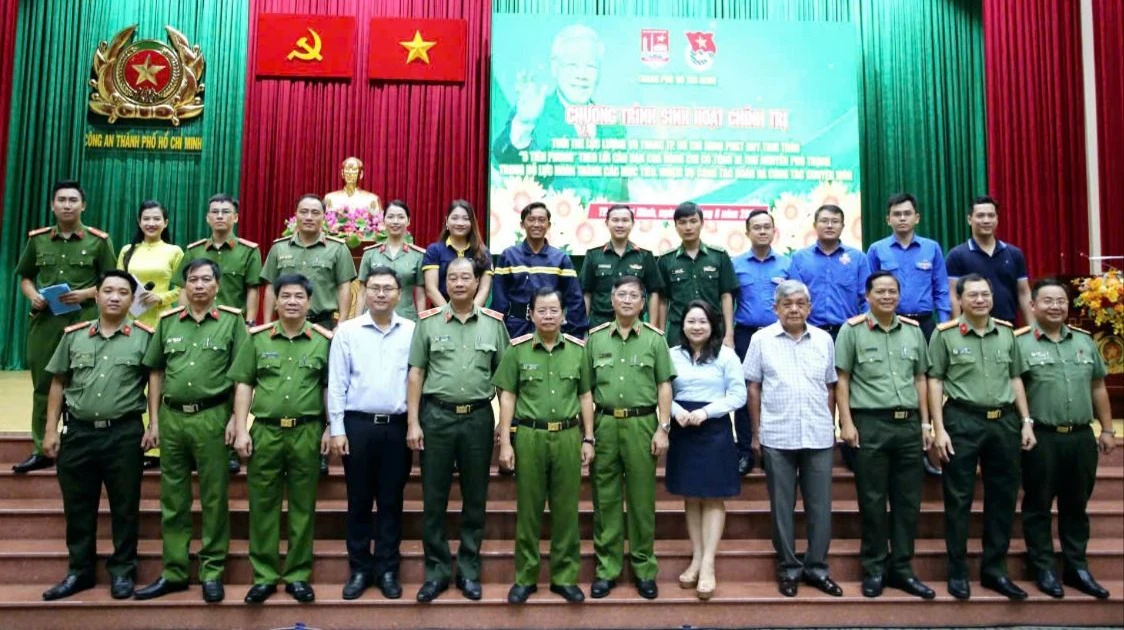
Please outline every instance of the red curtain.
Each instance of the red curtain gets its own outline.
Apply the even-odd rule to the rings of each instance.
[[[365,162],[365,176],[360,186],[379,195],[385,202],[400,197],[410,206],[414,239],[422,246],[435,240],[443,226],[443,212],[453,199],[466,198],[475,206],[482,227],[486,208],[488,57],[491,2],[472,0],[251,0],[249,53],[251,69],[257,40],[270,34],[256,32],[259,13],[285,13],[354,16],[358,19],[354,77],[348,81],[260,80],[250,75],[247,84],[241,196],[241,235],[267,244],[279,236],[300,195],[307,192],[321,194],[341,188],[340,163],[352,154]],[[369,45],[398,45],[368,41],[369,19],[389,16],[431,18],[460,18],[468,20],[467,79],[462,85],[387,84],[368,81],[366,67]]]
[[[1101,233],[1102,254],[1108,256],[1124,256],[1124,115],[1121,111],[1124,97],[1124,0],[1094,0],[1093,7],[1097,108]],[[1117,268],[1124,267],[1121,260],[1107,261]]]
[[[18,0],[3,0],[0,4],[0,220],[4,212],[3,203],[8,145],[13,77],[14,47],[17,33],[18,15]]]
[[[1084,126],[1079,3],[1071,0],[984,0],[984,40],[987,107],[988,174],[991,192],[1000,203],[1001,237],[1024,249],[1031,277],[1060,273],[1083,273],[1088,267],[1081,254],[1088,255],[1087,189]]]

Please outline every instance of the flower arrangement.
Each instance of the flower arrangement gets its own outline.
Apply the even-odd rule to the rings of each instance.
[[[383,211],[376,211],[368,207],[357,207],[353,208],[344,206],[326,209],[323,222],[323,229],[326,234],[345,240],[349,248],[358,247],[361,243],[370,241],[379,242],[388,238],[383,225]],[[290,236],[296,232],[296,217],[292,216],[286,221],[283,236]]]
[[[1081,308],[1086,316],[1094,320],[1097,326],[1110,325],[1115,335],[1124,336],[1124,282],[1120,270],[1113,268],[1103,274],[1073,281],[1080,291],[1075,300],[1075,305]]]

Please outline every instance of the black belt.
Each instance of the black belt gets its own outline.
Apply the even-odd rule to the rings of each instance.
[[[427,402],[445,410],[451,411],[458,415],[467,415],[479,409],[491,405],[491,399],[484,399],[459,403],[454,403],[445,401],[433,396],[426,396]]]
[[[83,425],[95,429],[104,430],[136,423],[142,419],[142,414],[138,412],[112,419],[103,419],[89,420],[77,418],[68,412],[64,416],[64,426],[75,425]]]
[[[580,418],[576,416],[574,417],[558,421],[544,421],[529,419],[519,419],[517,427],[524,428],[543,430],[550,432],[556,432],[576,427],[580,424]]]
[[[508,305],[507,312],[509,316],[527,321],[530,321],[529,311],[530,313],[530,307],[529,303],[512,303]]]
[[[230,401],[232,393],[228,392],[207,398],[197,400],[190,403],[179,401],[173,401],[166,398],[163,399],[163,404],[168,407],[179,412],[189,414],[193,414],[222,405]]]
[[[394,423],[405,423],[407,419],[407,413],[395,414],[375,414],[357,411],[346,410],[344,414],[345,419],[351,419],[370,422],[376,425],[382,425]]]
[[[599,413],[616,418],[625,418],[638,417],[653,414],[657,409],[656,405],[627,408],[613,408],[600,405],[596,406]]]
[[[827,332],[833,336],[839,332],[841,328],[842,324],[825,324],[817,327]]]
[[[306,318],[308,322],[318,324],[333,322],[339,311],[326,311],[320,312],[310,311]]]
[[[919,413],[919,410],[915,408],[908,408],[894,407],[896,408],[852,409],[852,413],[860,413],[887,416],[895,420],[905,420],[910,418]]]
[[[314,422],[323,423],[323,416],[295,416],[297,417],[265,418],[255,417],[253,422],[283,428],[294,428],[300,425]]]
[[[1034,431],[1041,431],[1062,434],[1081,433],[1092,430],[1092,424],[1070,425],[1065,425],[1061,426],[1036,423],[1034,425]]]
[[[945,402],[946,406],[951,406],[973,414],[982,415],[989,420],[999,420],[1004,414],[1014,411],[1013,404],[1007,404],[994,407],[988,407],[952,398],[950,398]]]

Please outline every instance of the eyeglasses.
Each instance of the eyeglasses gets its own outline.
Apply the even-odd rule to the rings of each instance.
[[[367,286],[365,290],[375,295],[384,294],[390,294],[397,291],[398,287],[394,285],[377,285],[375,286]]]

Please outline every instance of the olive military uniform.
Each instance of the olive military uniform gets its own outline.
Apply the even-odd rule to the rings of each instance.
[[[1026,390],[1030,415],[1035,421],[1036,447],[1022,455],[1024,496],[1022,506],[1022,520],[1029,564],[1037,571],[1054,570],[1054,554],[1051,530],[1051,507],[1056,496],[1058,504],[1058,530],[1066,572],[1087,569],[1086,552],[1090,529],[1086,507],[1095,483],[1098,453],[1090,422],[1095,417],[1090,383],[1106,377],[1106,366],[1093,340],[1085,331],[1062,325],[1060,341],[1051,340],[1036,324],[1016,331],[1016,336],[1023,362],[1022,376]]]
[[[38,289],[65,283],[73,290],[85,289],[95,286],[97,279],[102,272],[116,267],[116,257],[111,240],[105,232],[79,224],[73,233],[65,238],[56,227],[46,227],[28,232],[29,239],[19,259],[17,270],[20,279],[31,279]],[[54,316],[49,308],[32,312],[28,328],[26,362],[33,381],[33,398],[31,426],[35,454],[42,455],[42,443],[46,422],[46,404],[52,378],[45,368],[61,339],[65,328],[77,322],[90,320],[98,316],[94,300],[87,300],[79,311]]]
[[[955,452],[944,466],[942,476],[950,579],[968,579],[968,569],[966,564],[968,529],[978,463],[981,470],[984,490],[984,522],[981,574],[996,579],[1007,576],[1006,561],[1020,480],[1021,422],[1013,405],[1015,395],[1009,380],[1021,373],[1020,355],[1010,323],[990,317],[984,334],[977,333],[962,317],[938,326],[929,344],[930,377],[941,380],[947,399],[943,408],[943,425]]]
[[[106,564],[110,576],[135,579],[142,469],[141,441],[144,431],[140,417],[146,406],[147,369],[141,363],[153,329],[139,323],[125,324],[107,338],[101,333],[99,321],[76,323],[68,328],[46,367],[48,373],[64,380],[64,422],[56,470],[64,503],[70,575],[93,577],[96,561],[96,542],[98,509],[103,482],[109,502],[114,550]]]
[[[261,283],[262,260],[258,244],[248,240],[231,236],[225,242],[216,243],[210,238],[200,240],[190,244],[187,248],[180,264],[173,274],[171,281],[172,287],[183,287],[185,282],[183,275],[187,265],[197,259],[211,260],[219,265],[221,274],[219,289],[214,302],[218,305],[230,306],[246,312],[247,292]]]
[[[584,342],[569,335],[560,335],[554,347],[548,351],[537,332],[512,340],[512,347],[504,356],[493,380],[497,388],[516,395],[514,418],[520,427],[513,437],[516,458],[517,514],[515,552],[516,584],[527,586],[537,584],[540,567],[539,544],[543,514],[548,498],[551,517],[550,575],[552,584],[567,586],[576,584],[580,565],[580,538],[578,514],[581,480],[581,453],[582,435],[579,396],[591,390],[591,370],[584,356]]]
[[[859,435],[859,448],[856,455],[855,477],[862,523],[861,560],[865,576],[880,576],[887,574],[901,583],[915,576],[911,566],[923,484],[922,443],[919,408],[928,401],[919,400],[914,378],[925,374],[928,365],[925,336],[916,321],[895,315],[889,328],[883,328],[870,312],[850,318],[840,332],[836,344],[836,368],[849,374],[850,413]],[[887,499],[891,511],[887,515]]]
[[[331,334],[326,328],[306,323],[299,334],[291,338],[286,335],[279,321],[254,328],[239,348],[228,373],[229,379],[255,388],[251,411],[255,418],[250,430],[253,447],[247,478],[250,518],[249,554],[255,584],[275,584],[279,578],[289,583],[310,581],[313,563],[313,530],[319,471],[320,445],[323,432],[324,392],[328,379],[328,358]],[[279,553],[282,499],[288,497],[288,549],[282,571]]]
[[[239,309],[220,305],[207,311],[198,322],[186,307],[171,309],[163,314],[144,358],[144,365],[155,370],[164,370],[163,398],[159,414],[161,457],[161,496],[164,578],[169,582],[180,584],[188,581],[189,548],[192,532],[192,463],[197,466],[202,519],[202,546],[198,552],[200,582],[222,579],[230,536],[228,509],[228,454],[225,442],[225,429],[232,412],[232,383],[227,373],[236,351],[248,335]]]
[[[618,323],[614,321],[592,329],[586,347],[586,360],[592,373],[595,414],[595,456],[591,466],[594,508],[594,548],[597,559],[596,578],[609,580],[618,578],[623,566],[623,544],[627,533],[634,579],[655,580],[658,568],[654,552],[656,459],[651,453],[651,442],[655,431],[659,430],[656,410],[659,385],[676,377],[663,332],[647,324],[635,324],[626,338],[622,337]],[[621,513],[626,501],[627,515]]]
[[[425,370],[419,419],[423,431],[425,448],[421,453],[423,496],[423,543],[425,558],[425,580],[430,581],[448,580],[452,572],[452,559],[445,533],[447,508],[454,467],[458,469],[462,498],[461,539],[457,564],[459,577],[479,582],[481,575],[479,552],[483,536],[487,493],[494,440],[494,415],[490,401],[494,396],[492,377],[510,343],[502,314],[476,306],[464,323],[454,315],[451,304],[422,312],[410,347],[409,366]]]
[[[319,324],[331,329],[337,325],[339,316],[337,290],[340,285],[351,282],[356,276],[355,266],[350,251],[342,240],[324,235],[317,241],[307,246],[301,244],[297,235],[276,239],[267,256],[261,275],[262,280],[271,284],[281,275],[299,273],[308,278],[314,288],[308,316],[308,322]]]
[[[426,250],[406,242],[396,254],[391,254],[386,243],[366,247],[359,266],[358,278],[361,283],[365,283],[372,269],[377,266],[387,266],[393,270],[401,283],[400,299],[395,311],[399,315],[414,322],[418,322],[418,314],[414,298],[414,289],[418,287],[424,288],[424,276],[422,270],[422,258]]]
[[[661,293],[664,286],[656,264],[656,259],[651,252],[628,241],[623,255],[618,255],[610,241],[601,247],[587,250],[580,274],[580,282],[583,293],[590,294],[589,326],[593,327],[613,321],[615,317],[611,302],[611,292],[616,279],[624,275],[634,275],[642,279],[646,293]]]
[[[709,303],[719,314],[723,313],[721,295],[734,294],[739,290],[739,284],[729,255],[721,248],[700,243],[696,256],[692,259],[682,246],[662,254],[658,261],[658,268],[664,289],[660,291],[662,300],[666,300],[668,305],[667,318],[664,328],[667,335],[667,345],[673,347],[679,344],[680,328],[688,305],[692,300],[700,299]]]

